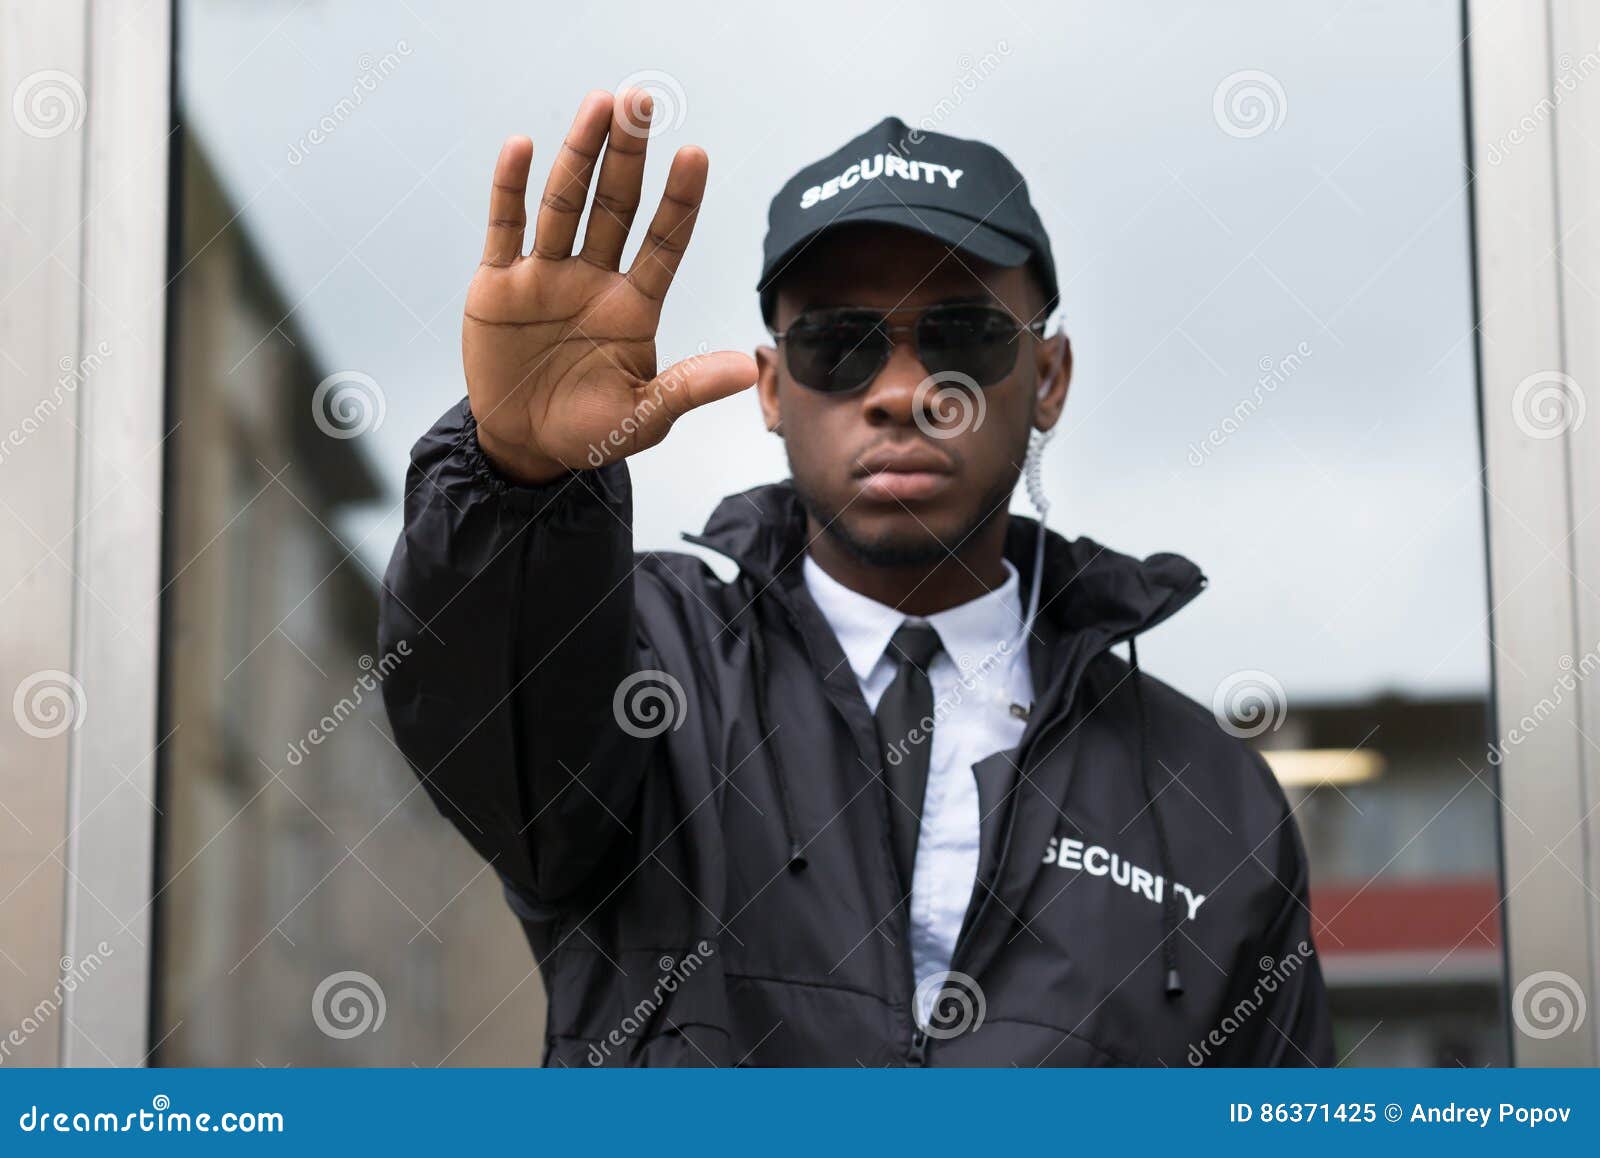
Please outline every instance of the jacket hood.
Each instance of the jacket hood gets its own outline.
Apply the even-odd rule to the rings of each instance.
[[[1039,614],[1067,634],[1094,628],[1115,639],[1153,627],[1187,604],[1208,582],[1196,564],[1175,553],[1158,553],[1141,560],[1110,549],[1085,536],[1072,540],[1048,530]],[[765,585],[788,573],[798,581],[800,570],[796,565],[805,548],[805,513],[791,480],[760,486],[722,499],[699,535],[684,534],[684,539],[707,547],[732,559],[753,578]],[[1024,592],[1031,582],[1038,525],[1034,519],[1012,513],[1003,552],[1018,570]]]

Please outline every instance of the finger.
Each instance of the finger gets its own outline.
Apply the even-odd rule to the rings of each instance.
[[[581,256],[612,271],[619,268],[624,247],[640,202],[650,119],[654,100],[644,90],[630,89],[617,94]]]
[[[550,171],[537,219],[533,252],[540,257],[559,259],[569,257],[587,197],[596,162],[605,139],[614,103],[610,93],[593,91],[583,100]]]
[[[689,240],[706,185],[709,160],[703,150],[687,145],[678,151],[673,160],[663,195],[644,242],[629,271],[628,279],[645,296],[659,302],[667,293]]]
[[[691,410],[739,392],[753,385],[757,376],[757,366],[751,356],[735,351],[719,351],[713,353],[693,355],[670,366],[644,387],[638,412],[650,415],[655,426],[664,427]]]
[[[525,192],[533,151],[533,142],[525,136],[513,136],[503,144],[496,163],[490,202],[489,223],[482,259],[483,264],[498,266],[510,265],[521,257],[526,223]]]

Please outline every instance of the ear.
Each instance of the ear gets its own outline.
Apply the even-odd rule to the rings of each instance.
[[[756,388],[765,425],[768,431],[781,434],[781,410],[778,397],[779,361],[777,348],[770,346],[759,346],[754,353],[758,369]]]
[[[1073,366],[1071,344],[1065,332],[1058,332],[1039,341],[1036,346],[1037,372],[1040,394],[1036,402],[1034,426],[1043,432],[1052,429],[1059,419],[1067,398]]]

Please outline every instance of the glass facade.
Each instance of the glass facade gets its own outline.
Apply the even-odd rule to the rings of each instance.
[[[1141,555],[1169,549],[1192,557],[1212,579],[1204,597],[1140,645],[1144,668],[1202,702],[1266,755],[1288,789],[1311,857],[1315,925],[1332,995],[1340,1055],[1348,1065],[1503,1065],[1507,1060],[1485,555],[1459,7],[1443,3],[1321,11],[1239,3],[1234,20],[1146,5],[978,13],[951,3],[900,36],[840,50],[826,20],[730,15],[713,5],[664,29],[647,8],[599,28],[585,11],[545,29],[537,69],[482,69],[529,13],[510,2],[467,19],[447,5],[266,9],[191,0],[178,4],[178,120],[185,126],[176,200],[168,531],[155,1038],[163,1064],[523,1064],[539,1057],[543,999],[534,963],[493,877],[428,803],[389,737],[375,689],[393,658],[375,654],[376,587],[398,528],[407,446],[460,395],[460,301],[479,251],[488,169],[504,134],[529,132],[541,175],[581,93],[643,77],[662,96],[645,200],[658,195],[670,148],[694,141],[712,154],[712,187],[659,342],[663,357],[763,341],[753,288],[767,199],[792,169],[885,114],[998,144],[1019,164],[1053,237],[1077,368],[1065,420],[1044,467],[1055,529]],[[721,496],[786,473],[780,450],[745,397],[698,414],[635,465],[639,545],[674,550]],[[728,52],[759,56],[779,40],[822,72],[775,69],[759,102],[721,67]],[[382,1019],[379,1032],[342,1033],[337,995],[355,1021]]]

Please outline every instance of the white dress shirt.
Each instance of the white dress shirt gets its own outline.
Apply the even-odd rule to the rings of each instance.
[[[1006,560],[1007,578],[1001,586],[969,602],[923,618],[909,616],[847,588],[831,577],[807,554],[803,564],[805,582],[815,603],[831,626],[873,712],[898,671],[897,661],[884,654],[895,631],[905,622],[927,622],[937,631],[943,648],[929,664],[928,676],[934,696],[935,720],[910,899],[910,947],[916,983],[947,971],[975,884],[979,858],[980,806],[973,764],[994,753],[1016,747],[1026,723],[1011,712],[1011,704],[1031,705],[1032,685],[1027,649],[1018,644],[1024,617],[1017,570]],[[918,1019],[926,1023],[938,985],[919,991]]]

